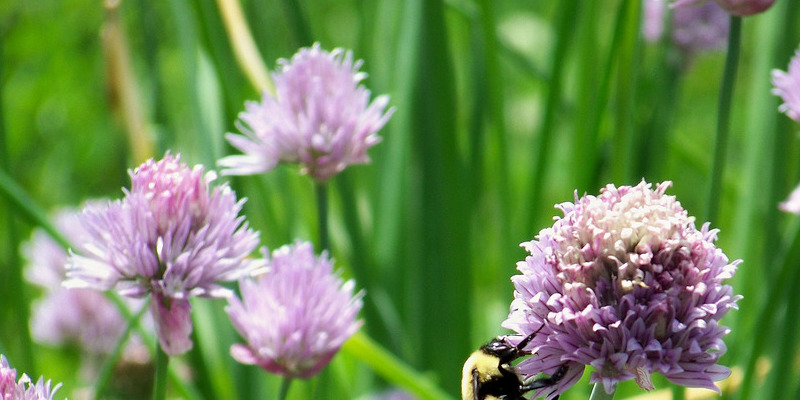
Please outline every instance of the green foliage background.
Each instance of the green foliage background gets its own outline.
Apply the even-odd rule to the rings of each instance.
[[[364,83],[376,94],[388,93],[397,111],[382,132],[383,142],[371,150],[372,165],[351,167],[330,183],[332,254],[340,268],[368,291],[362,315],[368,335],[443,390],[457,397],[462,362],[475,347],[500,333],[512,296],[510,277],[526,254],[517,244],[531,239],[559,213],[551,205],[573,200],[574,192],[596,194],[604,184],[626,185],[671,180],[673,193],[701,224],[705,219],[725,49],[681,61],[669,40],[645,44],[640,35],[641,2],[634,0],[579,1],[385,0],[245,1],[240,3],[267,67],[310,44],[351,49],[370,76]],[[122,1],[115,9],[87,0],[13,0],[0,3],[0,163],[5,175],[22,188],[35,209],[52,210],[100,197],[118,198],[129,182],[126,170],[141,163],[133,157],[117,78],[111,72],[101,33],[116,23],[124,34],[143,121],[155,144],[152,156],[180,152],[186,161],[213,167],[218,158],[231,152],[222,134],[237,131],[234,123],[245,102],[260,97],[237,62],[215,0]],[[743,19],[742,47],[718,217],[711,225],[721,230],[718,244],[731,259],[744,259],[732,284],[745,299],[724,321],[731,327],[725,364],[745,371],[743,384],[722,394],[727,398],[797,399],[800,395],[797,350],[799,219],[776,209],[800,180],[798,125],[777,111],[779,99],[770,93],[770,69],[786,67],[800,40],[800,6],[796,0],[779,0],[767,13]],[[19,204],[2,200],[0,212],[0,344],[16,369],[64,383],[59,399],[88,384],[76,373],[82,354],[76,349],[55,349],[32,343],[28,330],[29,302],[40,293],[23,281],[18,247],[37,225]],[[195,349],[181,360],[192,367],[192,378],[183,378],[198,399],[272,398],[279,379],[233,362],[227,348],[238,339],[219,303],[199,299],[195,304]],[[290,166],[266,174],[231,180],[239,195],[249,198],[244,211],[269,248],[317,236],[313,183]],[[388,385],[360,355],[346,349],[320,377],[293,386],[290,398],[348,399],[362,397]],[[562,399],[588,398],[586,377]],[[641,394],[632,382],[621,386],[617,398]],[[656,378],[657,388],[670,387],[664,379]],[[3,178],[4,194],[14,185]]]

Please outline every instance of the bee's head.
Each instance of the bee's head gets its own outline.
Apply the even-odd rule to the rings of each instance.
[[[482,347],[483,351],[491,355],[498,357],[501,361],[501,363],[508,363],[520,357],[520,352],[518,348],[507,343],[505,336],[501,336],[494,339]]]

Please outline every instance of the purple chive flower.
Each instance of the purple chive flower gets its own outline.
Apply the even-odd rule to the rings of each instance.
[[[192,345],[189,335],[192,329],[189,298],[194,296],[211,297],[227,297],[233,293],[217,283],[223,281],[232,281],[257,272],[263,265],[263,260],[249,258],[250,253],[258,246],[259,237],[238,214],[244,200],[239,201],[226,183],[212,188],[208,185],[217,177],[213,172],[205,173],[202,166],[189,167],[180,161],[180,157],[167,153],[161,161],[150,160],[130,172],[132,184],[123,199],[102,205],[90,204],[80,215],[80,224],[85,234],[69,258],[66,287],[105,290],[113,289],[127,296],[138,298],[152,294],[150,309],[155,321],[160,344],[168,355],[177,355],[188,351]]]
[[[268,272],[255,278],[240,280],[241,300],[232,296],[226,309],[237,331],[245,338],[246,344],[236,344],[231,347],[231,356],[241,363],[257,365],[269,372],[290,377],[310,378],[326,366],[345,341],[357,331],[363,322],[355,320],[361,307],[363,292],[354,293],[355,282],[351,280],[344,282],[333,270],[332,263],[324,252],[319,258],[314,255],[312,245],[307,242],[299,242],[291,246],[284,246],[274,251],[268,263]]]
[[[792,192],[787,200],[779,204],[779,209],[783,211],[796,214],[800,214],[800,186],[797,186]]]
[[[798,49],[789,64],[787,73],[777,69],[772,71],[772,82],[774,86],[772,93],[781,97],[784,102],[779,108],[779,111],[783,112],[795,121],[800,122],[800,49]]]
[[[34,384],[28,376],[24,373],[17,382],[16,377],[16,370],[10,367],[7,360],[4,355],[0,355],[0,399],[5,400],[52,400],[55,393],[60,387],[61,383],[51,388],[51,380],[44,381],[43,377],[40,377],[38,381]]]
[[[88,289],[65,289],[61,285],[65,275],[68,253],[43,231],[38,229],[33,232],[31,240],[23,245],[22,250],[29,263],[25,267],[26,279],[44,289],[44,297],[34,302],[31,323],[32,335],[37,342],[55,346],[74,345],[91,353],[106,353],[111,352],[125,328],[125,322],[116,307],[99,292]],[[56,215],[55,224],[66,237],[76,240],[81,235],[77,212],[70,210],[63,210]]]
[[[662,36],[664,29],[665,12],[667,7],[666,3],[662,0],[643,0],[643,18],[642,29],[643,37],[649,42],[657,42]]]
[[[720,7],[728,13],[737,16],[748,16],[760,13],[765,11],[772,6],[775,0],[714,0]],[[708,0],[678,0],[672,3],[672,7],[690,7],[710,1]]]
[[[515,289],[510,315],[503,325],[524,337],[540,329],[527,349],[535,354],[519,364],[518,370],[525,375],[552,374],[564,365],[569,370],[556,386],[539,389],[533,397],[546,396],[550,399],[563,392],[580,378],[586,366],[595,367],[590,381],[602,383],[606,392],[612,393],[619,382],[634,379],[642,388],[651,389],[650,374],[656,371],[675,384],[718,390],[714,383],[728,376],[731,370],[716,363],[726,350],[723,339],[730,329],[719,325],[719,321],[741,298],[732,294],[732,287],[721,283],[732,277],[739,261],[730,262],[723,252],[713,245],[717,231],[709,229],[707,224],[697,231],[693,220],[673,196],[664,195],[671,182],[660,183],[653,191],[650,184],[643,181],[635,187],[607,185],[598,196],[575,197],[575,203],[563,203],[558,206],[565,214],[552,227],[541,230],[536,240],[521,244],[531,255],[516,265],[521,274],[512,278]]]
[[[723,47],[727,41],[729,30],[729,15],[714,2],[707,2],[694,7],[682,7],[673,9],[671,22],[672,26],[671,40],[686,57],[690,57],[700,52],[715,50]],[[644,12],[643,31],[645,39],[652,42],[659,40],[663,33],[663,26],[667,9],[667,3],[663,0],[644,0]]]
[[[369,162],[366,150],[381,141],[377,133],[393,113],[393,109],[385,111],[389,98],[383,94],[370,103],[370,91],[359,84],[367,75],[359,71],[362,61],[353,62],[352,52],[339,49],[328,52],[315,43],[311,48],[302,48],[289,60],[279,60],[277,72],[272,75],[276,90],[276,95],[265,92],[261,102],[247,102],[237,124],[243,135],[228,133],[226,137],[230,144],[245,154],[224,157],[219,162],[224,174],[245,175],[269,171],[279,163],[301,163],[301,171],[318,181],[326,181],[349,165]]]
[[[787,72],[776,70],[772,70],[772,82],[774,86],[772,93],[781,97],[784,103],[780,105],[779,110],[794,120],[800,123],[800,49],[796,51],[789,64]],[[780,204],[779,208],[784,211],[793,213],[800,214],[800,186],[798,186],[786,201]]]

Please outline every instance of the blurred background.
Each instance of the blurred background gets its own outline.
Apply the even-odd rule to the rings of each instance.
[[[535,237],[560,212],[552,206],[604,187],[671,180],[673,193],[699,224],[709,219],[709,193],[720,86],[726,57],[725,40],[697,49],[674,36],[679,18],[662,9],[660,34],[653,34],[649,0],[561,1],[425,0],[293,0],[263,1],[241,0],[240,5],[263,62],[272,70],[279,58],[290,58],[299,48],[319,42],[324,49],[350,48],[369,76],[364,82],[374,95],[389,94],[396,112],[381,133],[383,142],[370,150],[371,165],[350,167],[330,182],[332,255],[338,267],[366,291],[363,328],[370,337],[456,398],[463,362],[472,350],[499,334],[514,294],[509,279],[526,254],[518,245]],[[30,197],[30,205],[50,214],[95,198],[119,198],[129,182],[127,170],[168,151],[213,169],[218,158],[233,152],[224,139],[225,132],[238,132],[235,122],[246,101],[260,99],[260,91],[240,66],[221,6],[230,0],[169,0],[163,1],[9,0],[0,2],[0,164],[6,189],[13,181]],[[745,299],[723,320],[731,329],[723,362],[739,377],[724,385],[723,398],[800,399],[798,296],[792,289],[800,284],[799,220],[776,209],[800,180],[800,126],[777,110],[781,99],[771,94],[770,70],[785,69],[800,40],[800,1],[780,0],[768,12],[742,19],[741,53],[727,148],[718,212],[710,225],[721,230],[717,244],[732,259],[744,259],[731,285]],[[30,334],[31,303],[43,290],[24,279],[27,260],[19,246],[30,239],[36,224],[18,204],[0,200],[0,343],[13,368],[64,383],[56,398],[80,398],[92,380],[83,348],[39,343]],[[239,340],[223,310],[224,302],[195,300],[195,349],[172,364],[200,399],[272,398],[279,379],[231,360],[227,349]],[[230,179],[239,197],[248,197],[244,212],[269,249],[317,235],[313,183],[295,167],[285,166],[266,174]],[[392,386],[357,357],[344,351],[320,377],[293,386],[290,399],[361,399]],[[561,399],[587,398],[590,388],[587,376]],[[617,399],[643,394],[633,382],[621,385]],[[150,395],[117,388],[115,398],[146,398]],[[657,390],[671,387],[661,376],[654,377]],[[669,399],[668,389],[649,395]]]

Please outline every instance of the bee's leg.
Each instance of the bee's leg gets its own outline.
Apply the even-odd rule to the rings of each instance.
[[[545,327],[544,322],[538,329],[530,334],[521,341],[516,347],[516,351],[517,355],[523,354],[524,353],[524,349],[537,334]]]
[[[528,382],[520,386],[520,390],[524,393],[530,391],[547,387],[555,385],[559,381],[565,376],[568,369],[567,364],[561,366],[557,369],[555,373],[549,377],[536,379]]]

